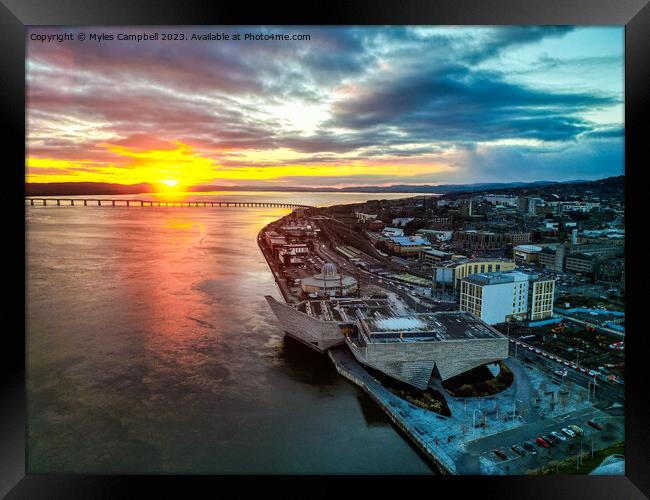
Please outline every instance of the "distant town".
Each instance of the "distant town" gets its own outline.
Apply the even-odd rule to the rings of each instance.
[[[283,331],[296,341],[331,358],[339,373],[364,389],[441,473],[453,474],[621,474],[623,470],[624,422],[625,275],[624,176],[599,181],[468,188],[441,193],[320,208],[301,207],[263,228],[257,239],[284,299],[266,298]]]

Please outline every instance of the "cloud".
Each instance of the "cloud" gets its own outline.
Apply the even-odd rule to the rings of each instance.
[[[102,42],[28,43],[27,86],[28,157],[61,162],[61,171],[82,173],[80,162],[89,162],[99,175],[119,176],[121,169],[133,176],[132,162],[125,153],[151,153],[149,165],[139,165],[139,171],[153,176],[157,170],[183,172],[164,162],[197,154],[200,177],[194,169],[187,177],[219,180],[226,170],[235,183],[238,168],[243,179],[289,179],[293,182],[336,182],[337,167],[342,182],[441,182],[469,174],[468,182],[496,175],[491,158],[503,157],[502,172],[520,173],[516,162],[526,161],[562,175],[560,149],[582,154],[598,165],[617,157],[613,149],[620,146],[623,123],[594,122],[592,117],[621,103],[623,93],[611,88],[593,92],[559,84],[540,87],[516,81],[492,63],[489,71],[482,62],[507,59],[514,75],[529,73],[532,64],[509,58],[512,50],[543,46],[548,39],[562,40],[574,27],[349,27],[179,28],[184,34],[214,32],[309,33],[310,41]],[[571,59],[550,50],[539,61],[541,67],[570,69],[578,61],[589,68],[589,81],[622,62],[610,56],[602,59],[575,50]],[[297,166],[324,168],[319,181],[313,175],[292,175]],[[98,33],[141,33],[149,28],[99,28]],[[75,32],[70,28],[30,28],[29,33]],[[282,167],[293,173],[284,177],[263,171]],[[574,164],[590,168],[576,156]],[[362,167],[373,174],[360,173]]]
[[[407,75],[395,75],[389,79],[375,82],[351,98],[335,103],[331,125],[355,130],[376,127],[394,127],[412,137],[443,141],[490,140],[513,138],[535,138],[541,140],[569,140],[590,127],[577,113],[594,107],[612,105],[618,101],[613,97],[571,92],[545,92],[505,82],[496,74],[483,71],[472,71],[466,67],[449,65],[441,68],[426,68]]]

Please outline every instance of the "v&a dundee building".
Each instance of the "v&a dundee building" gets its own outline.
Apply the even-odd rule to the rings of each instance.
[[[506,337],[471,313],[459,311],[403,314],[395,311],[387,299],[363,299],[345,298],[325,300],[308,300],[292,306],[280,302],[270,296],[265,297],[286,334],[323,353],[331,347],[346,344],[358,362],[420,389],[426,389],[433,374],[445,380],[481,365],[508,358],[508,341]]]

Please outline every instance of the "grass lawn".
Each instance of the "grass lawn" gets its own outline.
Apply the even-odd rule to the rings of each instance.
[[[385,387],[399,397],[417,406],[444,416],[451,416],[451,412],[448,406],[444,395],[437,391],[430,388],[423,390],[419,390],[409,385],[396,380],[380,372],[369,367],[364,368]]]
[[[544,475],[559,474],[569,475],[580,474],[588,474],[602,462],[607,457],[613,454],[617,454],[624,455],[624,443],[621,442],[600,450],[595,451],[592,459],[590,451],[587,446],[587,451],[583,451],[582,461],[578,469],[576,469],[576,461],[577,457],[575,456],[563,461],[553,462],[549,463],[546,467],[532,472],[532,474]]]
[[[513,374],[503,362],[499,361],[500,372],[495,378],[486,366],[482,366],[468,371],[442,382],[442,386],[454,397],[472,397],[487,396],[501,392],[510,387],[513,381]]]

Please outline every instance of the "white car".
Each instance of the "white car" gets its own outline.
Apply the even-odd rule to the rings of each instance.
[[[565,436],[560,433],[556,431],[551,432],[551,434],[557,438],[562,441],[566,441],[567,439]]]
[[[577,434],[573,431],[567,428],[562,428],[561,431],[566,435],[571,438],[574,438],[576,435]]]

